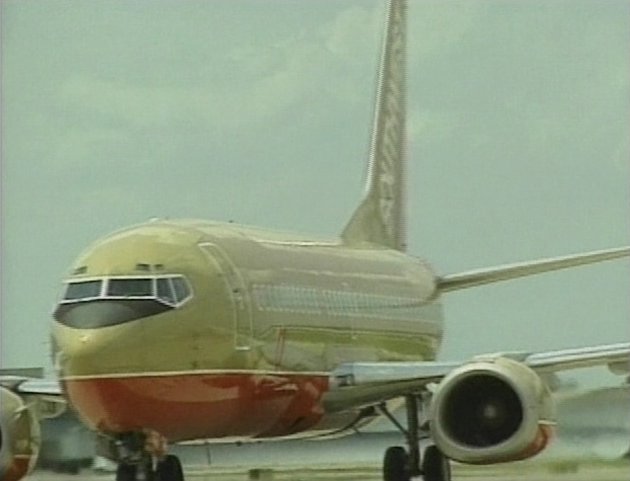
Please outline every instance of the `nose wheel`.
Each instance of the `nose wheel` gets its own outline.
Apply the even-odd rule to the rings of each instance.
[[[167,446],[165,438],[152,431],[145,431],[141,433],[132,433],[120,439],[117,444],[118,458],[119,462],[116,472],[116,481],[185,481],[181,462],[177,456],[166,453]]]
[[[173,455],[167,455],[159,462],[156,468],[156,481],[184,481],[184,476],[181,463],[178,457]]]
[[[163,459],[159,460],[154,466],[152,460],[143,460],[142,462],[133,464],[126,462],[119,463],[116,473],[116,481],[184,481],[183,471],[179,457],[172,455],[166,455]]]
[[[410,481],[412,477],[421,476],[423,481],[451,481],[450,461],[435,445],[430,444],[423,451],[420,446],[420,440],[431,440],[426,423],[420,427],[419,418],[419,413],[423,407],[414,394],[405,397],[405,403],[407,415],[407,427],[402,426],[394,416],[389,412],[384,404],[379,407],[380,411],[405,435],[408,447],[396,446],[389,447],[385,453],[383,464],[383,481]]]

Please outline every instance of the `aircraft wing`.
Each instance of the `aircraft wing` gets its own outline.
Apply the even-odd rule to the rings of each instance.
[[[62,396],[62,390],[59,382],[55,380],[51,380],[29,379],[19,384],[15,390],[19,393],[24,394],[41,395],[58,396]]]
[[[61,396],[62,392],[61,386],[57,380],[47,379],[26,378],[22,376],[6,375],[0,375],[0,386],[4,387],[20,394],[40,395]]]
[[[60,384],[55,380],[48,380],[9,375],[0,375],[0,393],[3,397],[5,392],[9,392],[19,396],[25,404],[26,407],[34,409],[38,418],[49,418],[59,416],[66,408],[66,403],[62,395],[62,390]]]
[[[429,384],[439,382],[455,369],[470,363],[481,362],[489,362],[501,358],[506,358],[523,364],[539,374],[602,365],[607,365],[614,372],[619,374],[630,372],[630,342],[534,353],[524,352],[510,352],[483,354],[463,362],[356,362],[342,364],[331,373],[330,382],[330,391],[324,396],[324,405],[327,411],[333,412],[358,407],[377,404],[398,397],[425,389]]]

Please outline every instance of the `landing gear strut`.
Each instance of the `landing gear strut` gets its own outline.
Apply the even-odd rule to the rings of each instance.
[[[413,477],[422,476],[423,481],[451,481],[450,465],[449,461],[435,445],[429,445],[422,452],[420,442],[431,439],[425,422],[420,426],[419,417],[419,412],[425,408],[423,399],[415,395],[407,395],[405,400],[407,419],[407,428],[403,427],[393,415],[389,412],[384,404],[379,406],[380,411],[405,435],[408,447],[406,451],[402,446],[393,446],[388,448],[385,453],[383,467],[383,481],[409,481]]]
[[[164,438],[157,433],[150,431],[145,431],[141,433],[131,433],[120,438],[116,443],[117,457],[119,461],[116,473],[116,481],[184,481],[184,477],[181,462],[177,456],[166,454],[166,443]]]

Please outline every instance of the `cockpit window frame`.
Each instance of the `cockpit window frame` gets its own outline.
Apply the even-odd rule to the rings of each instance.
[[[185,304],[194,297],[194,291],[191,284],[184,274],[172,274],[160,273],[162,274],[148,275],[125,275],[93,276],[67,279],[63,282],[64,288],[59,303],[64,305],[81,303],[93,301],[116,300],[154,300],[172,308],[179,308]],[[124,280],[126,279],[147,279],[151,280],[151,295],[132,295],[128,296],[120,295],[108,295],[110,280]],[[99,295],[85,298],[66,299],[65,297],[68,287],[67,285],[95,281],[101,281],[100,291]],[[167,279],[171,293],[172,301],[159,296],[157,285],[157,279]],[[172,279],[182,279],[186,289],[187,295],[179,300],[178,300]]]

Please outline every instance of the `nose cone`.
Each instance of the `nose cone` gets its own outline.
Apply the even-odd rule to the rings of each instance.
[[[52,332],[57,367],[69,402],[89,426],[109,432],[127,432],[149,426],[170,437],[181,437],[182,425],[189,431],[199,430],[199,416],[192,416],[185,424],[180,420],[197,411],[198,394],[209,396],[216,391],[222,396],[234,396],[239,388],[220,384],[216,389],[208,385],[208,379],[199,377],[199,371],[225,367],[233,355],[232,306],[224,276],[199,246],[205,234],[184,220],[179,223],[152,223],[114,234],[95,243],[75,261],[62,298],[55,312]],[[215,411],[214,416],[221,421],[221,413]],[[176,412],[172,418],[174,400]]]
[[[55,324],[52,331],[55,363],[61,378],[95,375],[105,375],[114,371],[130,367],[135,358],[133,354],[136,349],[135,332],[137,328],[132,325],[126,325],[111,329],[83,329],[79,330],[67,327],[61,324]]]
[[[52,334],[62,376],[108,375],[139,370],[157,348],[149,349],[151,342],[147,337],[145,322],[150,323],[153,343],[166,343],[174,337],[181,323],[175,323],[173,318],[193,307],[194,285],[204,281],[200,269],[205,260],[197,245],[200,234],[192,227],[164,222],[152,222],[112,234],[96,242],[82,253],[73,264],[63,298],[55,310]]]

